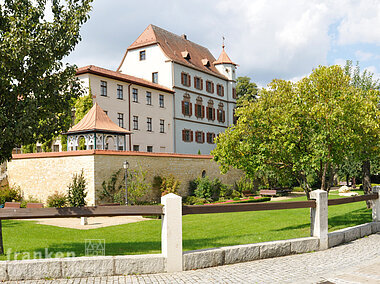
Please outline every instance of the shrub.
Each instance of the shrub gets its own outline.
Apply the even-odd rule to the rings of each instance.
[[[206,199],[197,197],[195,196],[188,196],[183,199],[183,203],[187,205],[202,205],[206,203],[208,203],[208,201]]]
[[[26,199],[22,199],[20,207],[22,208],[26,208],[26,205],[29,203],[40,203],[42,202],[38,199],[31,196],[30,196]]]
[[[250,203],[263,202],[270,201],[271,199],[271,197],[260,197],[260,198],[245,200],[240,201],[236,202],[232,202],[235,203]]]
[[[236,190],[241,193],[244,191],[255,192],[254,184],[252,180],[249,177],[245,176],[243,177],[241,177],[240,180],[236,181],[234,185],[235,190]]]
[[[148,182],[146,180],[147,171],[143,171],[140,165],[138,170],[130,170],[128,173],[127,185],[128,189],[128,199],[131,203],[132,204],[139,204],[139,202],[141,202],[140,198],[144,196],[148,191],[151,187],[151,184]]]
[[[231,194],[231,198],[240,198],[242,194],[238,191],[237,190],[233,190]]]
[[[218,200],[219,196],[225,197],[229,190],[227,185],[225,185],[217,178],[211,181],[207,176],[204,178],[199,177],[194,181],[196,185],[196,189],[194,191],[195,196],[202,198],[213,200]]]
[[[87,195],[86,188],[86,182],[84,176],[83,169],[82,169],[80,174],[74,174],[73,178],[72,183],[69,184],[68,189],[68,193],[67,198],[68,202],[71,207],[79,207],[87,205],[85,199]]]
[[[67,198],[66,194],[55,191],[52,195],[48,196],[48,197],[46,202],[48,207],[62,208],[67,206]]]
[[[181,182],[172,175],[170,173],[170,175],[163,177],[162,180],[161,187],[160,185],[161,195],[163,196],[170,193],[173,193],[178,195],[178,190]]]
[[[235,201],[239,201],[241,199],[238,197],[234,197],[233,200]]]
[[[122,204],[125,200],[125,193],[124,176],[122,179],[122,169],[119,169],[113,173],[107,181],[103,181],[102,186],[103,191],[102,192],[99,197],[103,201],[107,203],[118,203]]]
[[[4,204],[5,202],[20,201],[22,200],[22,196],[21,192],[20,187],[16,186],[11,186],[13,187],[7,186],[0,188],[0,204]]]

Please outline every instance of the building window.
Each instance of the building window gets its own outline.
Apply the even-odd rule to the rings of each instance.
[[[153,146],[147,146],[147,152],[153,152]]]
[[[185,130],[182,130],[182,140],[185,142],[192,142],[193,140],[193,131],[187,129],[183,129]]]
[[[224,96],[224,88],[221,84],[217,84],[217,94],[220,96]]]
[[[124,114],[122,113],[118,113],[118,121],[119,127],[120,127],[124,128]]]
[[[214,83],[210,81],[207,80],[206,83],[206,91],[210,93],[214,93]]]
[[[160,133],[164,133],[165,132],[164,125],[164,120],[160,119]]]
[[[160,93],[159,98],[159,106],[162,108],[164,108],[164,95],[161,95]]]
[[[117,85],[117,99],[123,99],[123,86],[121,85]]]
[[[194,77],[194,88],[199,89],[197,90],[202,90],[203,88],[203,81],[202,79],[198,77]]]
[[[103,110],[106,115],[108,115],[108,111],[104,110]]]
[[[133,151],[139,151],[139,145],[133,145]]]
[[[133,130],[138,130],[138,116],[133,116]]]
[[[213,133],[208,132],[207,135],[207,143],[212,144],[214,144],[215,134]]]
[[[133,102],[136,102],[137,104],[138,100],[138,89],[134,88],[133,88],[132,92],[133,96]]]
[[[105,81],[101,81],[101,96],[107,96],[107,82]]]
[[[189,87],[190,87],[191,83],[191,78],[189,74],[184,72],[182,72],[181,75],[181,81],[182,85]]]
[[[208,106],[207,108],[206,106],[206,115],[208,120],[213,120],[211,121],[215,120],[215,110],[212,106]]]
[[[196,131],[195,134],[195,139],[197,143],[204,143],[204,140],[205,136],[204,132],[200,131]]]
[[[191,116],[192,114],[192,104],[188,101],[183,101],[182,104],[182,112],[184,116]]]
[[[153,72],[152,75],[152,82],[154,83],[158,83],[158,72]]]
[[[147,51],[144,50],[140,51],[139,56],[140,61],[142,61],[146,59],[146,52]]]
[[[53,145],[53,152],[59,152],[59,145]]]
[[[232,88],[232,95],[233,99],[236,99],[237,97],[236,92],[236,88]]]
[[[198,97],[196,101],[195,108],[195,116],[198,118],[204,118],[204,106],[202,104],[202,98],[200,97]]]
[[[217,111],[217,120],[220,122],[224,123],[225,121],[225,111],[223,109],[223,104],[221,103],[220,102],[219,107]]]
[[[152,130],[152,118],[149,118],[148,116],[147,121],[147,131],[151,132]]]
[[[152,105],[152,96],[151,92],[146,92],[146,101],[147,105]]]

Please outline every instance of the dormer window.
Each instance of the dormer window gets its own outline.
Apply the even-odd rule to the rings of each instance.
[[[187,51],[182,51],[181,54],[183,58],[187,60],[191,59],[190,53],[186,50]]]
[[[203,59],[201,60],[203,65],[206,67],[210,67],[210,61],[209,60],[205,58],[206,59]]]

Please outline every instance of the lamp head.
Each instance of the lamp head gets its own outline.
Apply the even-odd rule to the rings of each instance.
[[[128,161],[125,161],[123,164],[124,169],[128,169],[129,168],[129,164]]]

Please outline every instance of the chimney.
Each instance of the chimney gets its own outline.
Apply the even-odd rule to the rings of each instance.
[[[186,40],[187,40],[187,35],[186,34],[182,34],[181,37]]]

